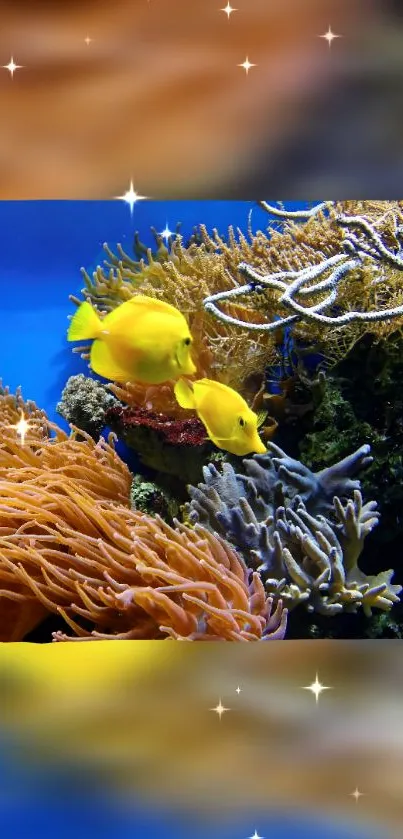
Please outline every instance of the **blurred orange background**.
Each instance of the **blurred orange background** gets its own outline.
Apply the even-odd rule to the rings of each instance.
[[[107,199],[125,192],[132,178],[137,192],[154,198],[255,197],[305,197],[336,196],[342,182],[358,187],[377,175],[376,165],[382,163],[364,152],[370,138],[381,143],[379,155],[394,143],[392,130],[384,125],[384,145],[379,137],[384,113],[379,114],[388,80],[401,78],[401,37],[394,20],[376,0],[234,0],[235,10],[228,19],[222,0],[90,0],[52,4],[43,0],[3,0],[1,4],[0,65],[7,65],[12,57],[21,68],[11,76],[7,69],[0,69],[0,199]],[[330,45],[320,37],[329,28],[341,36]],[[376,98],[369,101],[359,92],[364,82]],[[368,165],[358,181],[353,176],[368,157]],[[247,74],[240,65],[247,57],[254,65]],[[381,89],[374,93],[371,78],[378,75]],[[348,105],[348,91],[355,80],[357,84]],[[393,100],[387,113],[395,120]],[[312,141],[318,135],[319,150]]]

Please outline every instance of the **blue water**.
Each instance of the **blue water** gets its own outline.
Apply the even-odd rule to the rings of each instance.
[[[50,419],[64,425],[55,408],[68,377],[79,372],[88,373],[88,367],[66,342],[67,316],[76,309],[69,299],[69,293],[78,295],[84,284],[79,269],[84,266],[90,274],[104,258],[103,243],[107,241],[113,251],[118,241],[131,255],[134,230],[138,230],[145,244],[154,245],[150,226],[162,231],[167,224],[173,232],[178,221],[182,222],[181,231],[186,240],[196,224],[203,223],[210,229],[216,227],[225,234],[230,223],[246,232],[249,211],[253,209],[252,224],[254,229],[265,229],[268,223],[268,215],[252,202],[158,202],[142,201],[135,205],[132,216],[128,205],[121,201],[98,202],[94,201],[33,201],[29,202],[0,202],[0,376],[13,392],[18,385],[22,385],[24,397],[32,399],[48,413]],[[288,209],[301,209],[307,204],[285,202]]]
[[[6,747],[0,756],[0,836],[22,839],[122,839],[250,839],[256,831],[261,839],[379,839],[388,839],[388,832],[348,825],[340,820],[332,822],[319,814],[310,818],[293,811],[291,805],[288,812],[252,809],[237,814],[236,818],[225,819],[221,816],[215,820],[210,817],[193,819],[172,809],[168,810],[156,802],[153,806],[136,797],[130,804],[119,802],[81,782],[76,770],[71,776],[67,769],[52,771],[51,775],[42,769],[28,768],[9,760],[10,753]],[[219,814],[219,802],[215,801],[214,807]],[[207,804],[206,817],[210,813]]]

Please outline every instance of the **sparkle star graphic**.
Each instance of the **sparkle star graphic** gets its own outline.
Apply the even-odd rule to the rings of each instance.
[[[358,803],[359,798],[366,794],[359,791],[357,787],[353,792],[349,794],[350,796],[355,798],[356,803]]]
[[[174,234],[169,228],[168,223],[166,223],[165,229],[160,233],[161,237],[167,241],[168,241],[170,237],[174,235]]]
[[[28,431],[31,427],[29,423],[26,419],[22,410],[20,408],[20,419],[15,425],[11,425],[8,427],[15,429],[17,434],[20,438],[21,445],[24,446],[25,442],[25,438]]]
[[[253,836],[247,838],[250,839],[264,839],[264,837],[259,836],[259,835],[255,828],[255,830]]]
[[[334,39],[343,37],[339,35],[332,32],[330,24],[328,30],[325,34],[318,36],[320,37],[326,40],[327,40],[329,48],[330,48],[332,43]]]
[[[88,36],[84,39],[84,43],[85,42],[88,47],[91,42],[92,44],[93,39]]]
[[[303,689],[311,691],[314,695],[318,704],[319,696],[322,692],[332,688],[324,686],[320,683],[318,678],[318,674],[316,674],[316,680],[309,686],[304,686]]]
[[[250,63],[248,58],[247,56],[245,60],[243,63],[236,65],[243,68],[243,70],[244,68],[247,75],[252,67],[256,67],[257,65]]]
[[[236,689],[237,694],[239,695],[240,691],[241,693],[241,688],[238,686]]]
[[[120,196],[116,196],[116,199],[124,201],[130,206],[130,211],[132,214],[134,204],[141,200],[146,200],[147,197],[139,195],[134,189],[132,180],[131,180],[129,189],[124,195]]]
[[[220,698],[218,705],[214,708],[209,709],[218,714],[218,715],[221,721],[222,716],[225,712],[230,710],[230,709],[223,706]]]
[[[14,74],[17,69],[21,69],[24,65],[18,65],[14,63],[14,61],[13,57],[11,57],[10,62],[6,65],[2,65],[2,69],[6,69],[9,71],[12,78]]]
[[[238,9],[236,9],[232,7],[231,6],[229,2],[228,1],[226,7],[225,7],[220,10],[227,14],[228,19],[229,19],[231,14]]]

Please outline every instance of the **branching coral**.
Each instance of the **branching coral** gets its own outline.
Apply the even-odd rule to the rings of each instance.
[[[242,327],[249,332],[259,330],[271,332],[292,324],[294,337],[320,349],[328,363],[335,363],[365,333],[375,334],[378,339],[391,333],[403,321],[402,254],[403,213],[399,202],[346,202],[342,204],[327,202],[304,216],[306,222],[299,226],[294,219],[305,215],[280,211],[260,201],[261,206],[270,213],[283,216],[283,232],[273,232],[268,243],[266,265],[257,266],[255,259],[239,259],[237,269],[249,283],[208,295],[204,301],[205,308],[221,322]],[[264,302],[267,317],[265,326],[254,325],[234,316],[229,307],[234,301],[251,295]],[[224,302],[226,306],[224,311],[217,305]],[[234,255],[235,250],[233,242],[230,249]]]
[[[0,628],[1,640],[19,640],[48,614],[60,614],[78,638],[155,638],[249,640],[284,637],[287,613],[279,604],[272,613],[270,597],[265,594],[258,574],[250,570],[230,546],[201,527],[191,528],[179,524],[174,528],[161,521],[130,510],[131,475],[112,447],[113,440],[95,443],[90,436],[74,428],[70,437],[51,423],[46,423],[55,435],[51,438],[35,430],[22,446],[14,428],[9,429],[0,446],[0,597],[4,622]],[[2,395],[6,410],[1,415],[12,422],[23,398]],[[9,626],[10,612],[3,606],[9,602],[18,606],[18,626]],[[38,419],[45,423],[45,417],[40,411]]]
[[[254,395],[259,388],[263,368],[278,361],[278,348],[272,328],[278,333],[281,325],[292,324],[294,339],[321,352],[329,366],[340,360],[363,334],[370,333],[381,339],[392,331],[391,317],[364,323],[364,314],[388,309],[400,316],[403,299],[399,259],[403,214],[401,202],[364,201],[326,202],[308,212],[290,213],[261,202],[260,207],[280,219],[265,232],[253,232],[249,222],[246,234],[231,227],[225,237],[201,224],[195,237],[185,246],[181,236],[172,237],[167,248],[156,233],[157,253],[143,247],[140,255],[138,241],[134,244],[138,259],[133,259],[118,244],[116,256],[105,244],[107,256],[104,267],[98,266],[92,278],[83,270],[86,286],[82,293],[102,311],[107,311],[139,292],[162,298],[175,305],[188,316],[195,339],[195,350],[198,373],[231,385],[245,396]],[[337,299],[338,309],[327,323],[326,317]],[[145,405],[138,388],[135,407]],[[334,316],[345,318],[335,330]],[[225,310],[217,310],[217,302],[225,302]],[[239,329],[239,323],[248,326],[244,331]]]
[[[343,456],[362,442],[370,443],[374,460],[363,476],[362,485],[367,498],[378,494],[382,524],[372,540],[372,549],[375,562],[377,550],[382,553],[388,550],[399,554],[399,545],[394,540],[401,538],[403,523],[401,514],[403,498],[403,395],[400,384],[403,380],[403,341],[400,329],[386,341],[376,342],[367,336],[357,343],[347,357],[324,380],[324,386],[314,407],[314,412],[306,426],[299,447],[303,460],[312,468],[321,469]]]
[[[368,577],[357,567],[365,537],[377,523],[378,515],[375,501],[363,504],[358,481],[353,477],[359,469],[371,462],[367,445],[338,463],[317,473],[313,473],[301,463],[290,458],[274,444],[268,443],[268,455],[258,455],[243,461],[244,474],[237,474],[229,463],[224,464],[221,473],[212,464],[204,469],[204,484],[188,488],[192,499],[187,512],[191,522],[200,521],[214,532],[225,534],[231,543],[241,550],[246,559],[262,576],[266,590],[276,597],[280,596],[291,609],[302,602],[309,610],[332,616],[340,611],[355,612],[360,605],[366,614],[371,614],[372,607],[387,610],[397,601],[402,586],[391,585],[392,571],[382,572],[376,576]]]

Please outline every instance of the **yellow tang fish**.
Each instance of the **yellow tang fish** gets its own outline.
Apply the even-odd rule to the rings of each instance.
[[[205,378],[192,382],[181,379],[176,383],[174,390],[177,401],[181,407],[195,410],[206,429],[209,437],[216,446],[233,454],[241,456],[251,453],[265,453],[266,449],[258,434],[258,417],[249,407],[243,398],[233,389],[223,384]]]
[[[95,373],[113,381],[120,382],[137,381],[152,384],[158,384],[183,375],[191,375],[197,371],[190,354],[192,339],[185,317],[175,308],[166,302],[142,295],[137,295],[120,305],[101,320],[94,308],[87,302],[82,303],[73,317],[67,335],[69,341],[93,340],[90,356],[90,366]]]

